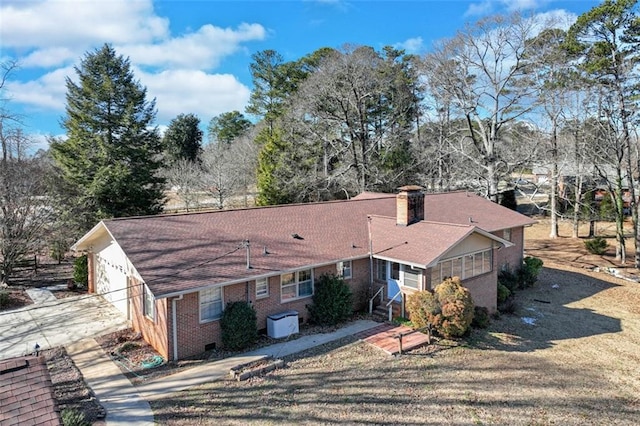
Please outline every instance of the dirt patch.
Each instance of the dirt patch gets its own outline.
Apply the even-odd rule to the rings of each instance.
[[[51,378],[55,398],[61,411],[66,409],[75,410],[84,414],[85,420],[89,422],[93,425],[105,425],[104,419],[106,414],[104,408],[100,405],[92,391],[85,383],[81,374],[66,352],[64,348],[56,348],[43,352]]]
[[[598,425],[602,424],[635,425],[640,417],[640,379],[637,368],[640,363],[640,285],[590,270],[592,265],[610,261],[609,252],[601,258],[590,258],[581,241],[568,238],[549,240],[544,237],[549,228],[543,223],[527,230],[540,233],[527,245],[527,254],[542,257],[545,266],[535,287],[516,292],[517,308],[514,315],[504,315],[492,321],[488,329],[472,331],[466,339],[459,341],[443,341],[411,351],[405,356],[392,357],[369,345],[350,337],[285,358],[285,368],[242,382],[227,380],[214,382],[171,395],[152,403],[157,422],[164,425],[217,424],[423,424]]]

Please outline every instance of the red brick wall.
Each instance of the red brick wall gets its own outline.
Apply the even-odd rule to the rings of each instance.
[[[511,242],[515,245],[511,247],[503,247],[495,253],[498,261],[497,264],[498,271],[502,269],[504,265],[507,265],[511,271],[516,271],[521,267],[523,259],[524,235],[524,227],[511,228]],[[504,231],[499,231],[494,233],[497,237],[504,238]]]
[[[169,350],[168,335],[169,328],[167,318],[168,318],[167,299],[160,299],[155,301],[155,320],[144,315],[142,305],[143,285],[130,277],[129,287],[130,285],[130,310],[133,329],[137,332],[140,332],[145,340],[154,347],[163,358],[167,359],[171,358]]]
[[[205,351],[205,346],[214,342],[218,348],[222,346],[220,324],[219,320],[203,323],[199,323],[199,305],[198,292],[185,294],[183,299],[176,302],[178,344],[178,358],[181,359],[200,354]],[[309,316],[306,306],[312,304],[312,297],[281,303],[280,282],[280,275],[269,277],[269,296],[257,300],[256,296],[255,281],[227,286],[223,290],[223,300],[225,304],[232,301],[248,301],[253,304],[257,314],[257,326],[259,330],[267,329],[267,316],[281,312],[291,310],[298,310],[300,323],[308,321]],[[347,281],[355,294],[368,292],[368,282],[369,278],[368,259],[352,261],[352,278]],[[172,359],[173,356],[173,331],[171,322],[171,302],[169,299],[166,310],[169,320],[167,327],[171,342],[167,347]],[[314,269],[314,278],[318,279],[323,273],[336,274],[336,265],[328,265]],[[354,299],[354,308],[360,309],[363,301]]]

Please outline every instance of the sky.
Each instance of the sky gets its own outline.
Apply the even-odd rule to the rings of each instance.
[[[573,20],[599,3],[591,0],[415,0],[411,1],[355,0],[246,1],[198,0],[0,0],[0,61],[17,60],[19,65],[5,84],[1,98],[8,100],[5,107],[22,118],[25,134],[29,135],[36,148],[46,147],[47,136],[64,136],[64,131],[60,123],[65,113],[66,78],[77,81],[75,69],[84,55],[110,42],[118,54],[129,58],[135,76],[146,89],[148,99],[156,99],[157,114],[156,123],[162,130],[176,115],[194,113],[200,118],[204,130],[213,116],[236,110],[243,113],[253,87],[249,67],[253,53],[269,49],[277,50],[287,62],[296,60],[322,47],[340,48],[346,44],[371,46],[378,50],[386,46],[393,46],[418,55],[427,54],[434,42],[451,37],[466,25],[489,15],[517,11],[532,15],[543,14]]]

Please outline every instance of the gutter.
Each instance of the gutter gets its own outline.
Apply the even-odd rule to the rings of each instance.
[[[173,328],[172,332],[173,348],[173,361],[177,361],[178,357],[177,336],[177,320],[176,305],[176,301],[183,300],[184,294],[182,294],[178,297],[172,299],[172,316]]]

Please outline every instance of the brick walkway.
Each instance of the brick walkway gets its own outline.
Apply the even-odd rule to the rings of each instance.
[[[423,333],[414,331],[410,328],[405,326],[396,326],[389,324],[383,324],[356,334],[356,337],[383,350],[389,354],[394,355],[400,353],[400,348],[398,336],[402,334],[402,351],[405,352],[429,343],[429,337]]]

